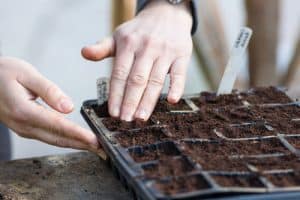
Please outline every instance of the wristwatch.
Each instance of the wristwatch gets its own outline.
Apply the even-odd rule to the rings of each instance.
[[[198,24],[197,14],[196,5],[195,5],[197,0],[165,0],[168,1],[170,4],[177,5],[185,1],[188,1],[190,4],[191,12],[193,19],[193,23],[191,33],[194,34],[196,32]],[[137,3],[137,13],[142,10],[145,6],[146,4],[150,2],[150,0],[138,0]]]
[[[178,4],[182,3],[184,0],[167,0],[168,2],[175,5]]]

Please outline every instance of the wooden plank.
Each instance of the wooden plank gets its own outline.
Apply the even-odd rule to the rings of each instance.
[[[250,86],[261,86],[272,85],[276,84],[277,80],[276,67],[276,59],[278,39],[278,27],[280,14],[279,13],[279,9],[280,5],[279,0],[246,0],[246,8],[248,15],[248,26],[253,29],[253,36],[250,43],[249,48],[249,66]]]
[[[288,66],[288,69],[286,73],[283,77],[283,79],[281,82],[282,85],[289,87],[291,87],[296,78],[299,77],[300,61],[300,36],[299,34],[298,42],[296,42],[295,49],[294,53]],[[297,87],[299,86],[297,83]]]
[[[113,30],[119,25],[130,19],[131,19],[135,16],[136,8],[136,0],[113,0],[112,3],[112,30]]]

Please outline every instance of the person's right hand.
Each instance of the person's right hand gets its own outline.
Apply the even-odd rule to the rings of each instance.
[[[6,57],[0,57],[0,121],[16,132],[19,136],[27,138],[36,139],[49,144],[61,147],[65,147],[88,150],[99,154],[101,150],[96,137],[92,132],[77,125],[66,119],[63,115],[72,112],[73,108],[73,103],[57,86],[45,78],[33,67],[29,64],[19,59]],[[35,101],[39,97],[55,110],[47,109]]]

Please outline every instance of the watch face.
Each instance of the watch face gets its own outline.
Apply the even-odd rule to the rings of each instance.
[[[167,0],[171,3],[174,4],[178,4],[182,2],[184,0]]]

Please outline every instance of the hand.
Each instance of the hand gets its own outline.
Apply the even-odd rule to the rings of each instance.
[[[97,44],[86,47],[82,49],[82,55],[87,59],[95,61],[101,60],[107,57],[115,56],[115,63],[112,72],[110,85],[109,106],[109,112],[112,117],[121,117],[121,120],[130,121],[135,118],[147,120],[150,116],[160,95],[167,73],[170,72],[170,87],[167,98],[170,103],[175,103],[179,100],[183,93],[187,67],[192,51],[192,41],[191,36],[192,18],[187,4],[182,4],[178,6],[171,5],[165,1],[153,1],[133,19],[123,24],[117,28],[113,36],[105,39]]]
[[[69,97],[68,97],[55,85],[44,77],[29,64],[23,61],[14,58],[0,57],[0,121],[2,122],[22,137],[36,139],[55,146],[89,150],[98,153],[100,149],[96,136],[91,132],[86,130],[64,118],[63,113],[70,113],[73,109],[73,105]],[[39,104],[35,101],[38,97],[42,98],[46,103],[55,110],[47,109]]]

